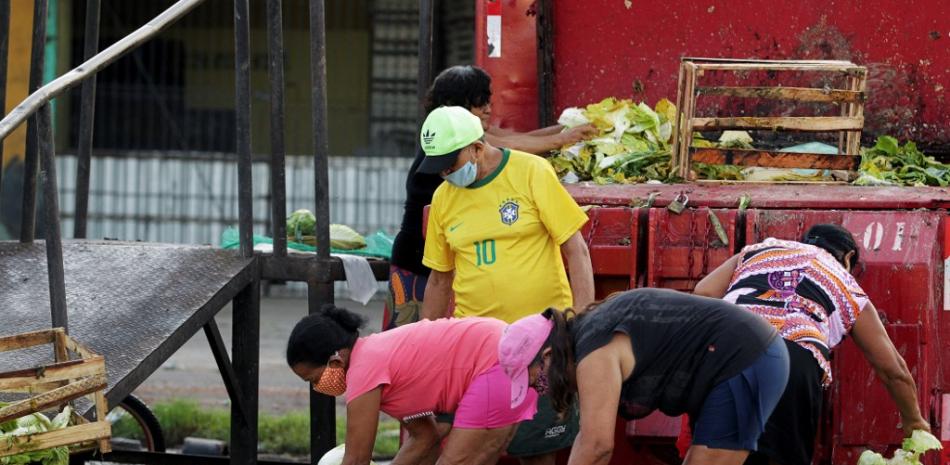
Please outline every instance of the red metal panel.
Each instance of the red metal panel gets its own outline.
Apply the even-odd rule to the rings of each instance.
[[[939,276],[936,281],[942,284],[935,290],[942,295],[942,305],[938,307],[936,343],[938,354],[950,354],[950,218],[944,216],[942,219],[944,228],[943,249],[940,256],[942,260],[942,267],[938,266],[935,274]],[[945,362],[948,364],[939,366],[941,375],[939,382],[939,388],[947,396],[944,410],[946,417],[945,421],[947,426],[945,430],[946,440],[950,441],[950,362]]]
[[[537,128],[538,110],[535,16],[526,14],[535,0],[476,0],[475,62],[492,76],[492,124],[520,131],[527,131]],[[500,56],[489,56],[489,37],[488,30],[490,21],[501,21],[500,35],[496,29],[491,34],[492,50],[500,50]]]
[[[689,196],[691,206],[717,208],[737,208],[740,197],[747,195],[752,199],[749,208],[782,209],[808,209],[825,210],[836,209],[859,210],[934,209],[950,209],[950,189],[926,187],[915,188],[907,187],[863,187],[844,185],[763,184],[743,183],[734,184],[706,183],[661,185],[647,184],[602,186],[591,183],[565,185],[567,189],[579,204],[625,206],[636,200],[646,200],[651,193],[657,193],[654,206],[665,207],[681,192]]]
[[[677,215],[666,209],[651,209],[649,216],[646,286],[668,288],[686,291],[690,291],[700,279],[732,256],[735,239],[737,210],[713,210],[724,230],[728,239],[728,244],[722,244],[710,220],[708,208],[690,208]]]
[[[935,311],[941,306],[941,262],[938,247],[942,214],[937,212],[917,211],[913,212],[893,211],[865,212],[768,210],[753,210],[747,214],[746,243],[754,243],[769,237],[784,239],[800,240],[805,231],[814,224],[825,223],[841,224],[853,233],[860,249],[863,268],[858,279],[882,314],[892,323],[919,323],[931,328]]]
[[[826,223],[840,224],[844,213],[840,211],[775,210],[749,210],[746,216],[746,244],[758,243],[767,238],[774,238],[786,240],[800,240],[806,230],[815,224]]]
[[[638,250],[639,210],[632,208],[592,208],[587,212],[589,220],[582,230],[582,234],[589,247],[595,280],[596,298],[603,298],[611,293],[636,287],[638,276],[637,264]]]
[[[939,423],[939,431],[935,433],[940,439],[943,445],[943,464],[946,464],[950,463],[950,394],[944,393],[940,397],[940,401],[939,410],[940,414]]]
[[[835,447],[853,445],[879,448],[901,444],[902,434],[897,407],[855,344],[849,340],[836,349],[833,363],[836,382],[833,388],[833,404]],[[919,383],[925,385],[927,368],[923,366],[921,358],[921,329],[919,325],[887,325],[888,333]],[[920,403],[926,418],[928,416],[931,397],[927,389],[919,389]],[[853,459],[837,461],[834,463],[856,463],[857,455]],[[834,457],[840,454],[835,450]]]
[[[626,431],[627,436],[642,438],[676,438],[679,434],[682,423],[682,417],[669,417],[657,411],[642,419],[627,422]]]
[[[713,0],[705,2],[629,2],[603,1],[558,1],[554,7],[555,109],[589,103],[610,96],[631,97],[652,103],[662,97],[675,98],[679,57],[685,56],[726,57],[773,59],[846,59],[869,67],[866,134],[897,134],[947,146],[950,142],[950,110],[946,95],[950,85],[950,53],[946,53],[950,23],[950,3],[945,0],[917,0],[909,10],[906,2],[891,0],[876,3],[871,11],[862,0],[777,2],[762,0]],[[535,48],[533,40],[519,46]]]
[[[860,283],[881,313],[891,323],[921,324],[926,331],[923,336],[930,340],[934,340],[936,333],[933,325],[936,311],[942,306],[939,290],[941,284],[940,275],[941,262],[939,248],[942,214],[937,212],[916,211],[912,212],[890,211],[886,212],[850,212],[845,215],[842,225],[853,233],[861,249],[861,257],[865,270],[858,278]]]
[[[942,306],[940,287],[942,280],[942,262],[938,245],[945,213],[930,211],[892,211],[752,210],[747,213],[746,239],[749,244],[771,237],[786,239],[799,239],[810,226],[819,223],[840,224],[853,233],[860,248],[864,271],[857,277],[888,325],[889,334],[908,364],[918,384],[921,407],[925,415],[929,417],[941,361],[939,345],[929,342],[940,340],[934,317]],[[895,446],[900,443],[899,417],[895,406],[867,363],[852,342],[847,341],[835,351],[834,370],[836,381],[832,391],[832,444],[834,463],[852,463],[866,446]]]

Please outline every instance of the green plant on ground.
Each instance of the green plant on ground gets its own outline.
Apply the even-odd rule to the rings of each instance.
[[[149,406],[160,422],[168,447],[176,447],[181,445],[187,436],[228,441],[230,432],[230,411],[218,408],[206,408],[191,400],[178,399]],[[277,415],[261,412],[259,419],[259,430],[260,452],[271,454],[301,456],[308,454],[310,441],[309,414],[305,412],[292,412],[281,415]],[[399,446],[399,426],[397,421],[386,419],[380,421],[374,452],[375,457],[393,457]],[[113,436],[142,440],[142,432],[130,416],[124,415],[113,426]],[[336,427],[337,442],[342,443],[345,437],[345,418],[337,418]]]

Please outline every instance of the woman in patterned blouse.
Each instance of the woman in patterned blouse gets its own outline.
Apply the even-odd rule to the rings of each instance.
[[[786,241],[770,238],[760,243],[748,246],[703,279],[694,290],[696,294],[723,299],[741,306],[765,318],[785,339],[791,362],[790,378],[784,394],[768,422],[765,433],[760,439],[758,452],[751,456],[747,464],[774,463],[785,465],[809,465],[812,461],[823,395],[822,390],[830,385],[832,378],[829,361],[830,352],[845,336],[850,334],[898,406],[904,432],[909,435],[915,429],[931,430],[919,411],[915,382],[905,362],[886,333],[877,311],[851,274],[859,260],[859,250],[850,232],[838,225],[820,224],[809,229],[801,242]]]

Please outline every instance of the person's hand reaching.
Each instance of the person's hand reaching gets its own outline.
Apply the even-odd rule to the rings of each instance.
[[[562,145],[568,145],[595,137],[599,134],[599,130],[591,124],[582,125],[567,129],[561,133],[563,140]]]

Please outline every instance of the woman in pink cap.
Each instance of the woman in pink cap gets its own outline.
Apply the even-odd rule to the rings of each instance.
[[[311,384],[316,392],[331,396],[345,396],[347,408],[347,430],[343,465],[365,465],[370,463],[380,411],[402,422],[409,436],[392,462],[402,464],[442,464],[494,464],[512,436],[518,423],[535,416],[537,395],[533,390],[524,390],[516,406],[511,400],[512,383],[498,363],[500,339],[507,325],[500,320],[481,318],[427,320],[361,338],[358,331],[364,322],[360,316],[341,308],[327,306],[320,312],[303,318],[295,327],[290,336],[286,355],[289,366],[301,378]],[[437,430],[434,414],[454,413],[454,420],[440,454],[439,444],[444,433]]]
[[[730,303],[664,289],[637,289],[615,295],[569,320],[570,310],[566,314],[553,309],[520,320],[509,327],[500,341],[499,362],[512,381],[512,409],[527,400],[530,385],[543,392],[548,388],[556,410],[566,413],[577,399],[580,404],[580,432],[575,440],[568,465],[606,465],[611,459],[617,414],[627,419],[640,419],[657,410],[674,417],[688,412],[693,422],[694,441],[685,459],[684,465],[740,465],[756,446],[766,422],[785,388],[789,371],[788,353],[782,340],[766,321]]]

